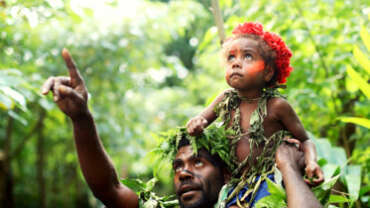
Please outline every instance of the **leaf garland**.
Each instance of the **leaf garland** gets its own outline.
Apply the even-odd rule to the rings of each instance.
[[[188,139],[193,149],[194,153],[198,154],[197,153],[200,149],[204,149],[208,151],[211,155],[218,155],[222,161],[226,164],[228,169],[233,170],[236,166],[232,161],[232,156],[230,153],[231,149],[229,141],[228,136],[232,135],[231,130],[227,130],[223,127],[216,127],[215,125],[211,125],[201,134],[197,136],[190,136],[187,132],[186,127],[179,127],[160,134],[161,139],[159,146],[153,151],[161,156],[160,159],[166,159],[173,160],[175,157],[178,149],[179,143],[182,138]]]

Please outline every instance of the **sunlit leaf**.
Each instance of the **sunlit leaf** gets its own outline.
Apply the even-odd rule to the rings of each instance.
[[[88,8],[83,8],[84,13],[88,16],[91,17],[92,17],[94,13],[92,9]]]
[[[24,96],[15,90],[9,87],[5,86],[0,86],[0,90],[4,92],[3,93],[11,98],[21,106],[25,108],[26,106],[26,100]]]
[[[362,92],[369,98],[370,98],[370,86],[361,76],[361,75],[356,72],[351,66],[347,65],[347,72],[351,79],[353,79],[357,84]]]
[[[370,129],[370,119],[363,118],[357,117],[339,117],[338,119],[344,122],[351,123],[352,123],[363,126]]]
[[[368,51],[370,51],[370,35],[364,26],[361,27],[360,35]]]
[[[26,125],[28,124],[27,120],[21,116],[17,113],[11,110],[8,112],[9,116],[10,116],[14,119],[21,123],[21,124]]]
[[[346,87],[347,91],[352,92],[352,93],[357,91],[358,89],[359,91],[359,87],[354,81],[354,80],[347,76],[345,78]]]
[[[216,38],[217,36],[217,30],[214,30],[217,28],[212,28],[208,29],[204,36],[202,41],[198,47],[198,52],[201,51],[203,51],[208,45],[212,43],[212,40]]]
[[[329,199],[329,203],[346,203],[351,202],[351,200],[344,196],[340,195],[336,195],[332,194],[333,195],[330,195]]]
[[[5,110],[11,109],[13,106],[13,101],[7,96],[1,93],[0,94],[0,108],[1,108]]]
[[[354,46],[353,52],[354,56],[361,66],[366,70],[369,75],[370,73],[370,62],[369,60],[363,52],[356,46]]]

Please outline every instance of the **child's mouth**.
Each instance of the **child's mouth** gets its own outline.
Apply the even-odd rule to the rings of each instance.
[[[242,77],[242,74],[235,72],[231,74],[230,78],[231,78],[235,76],[240,77]]]

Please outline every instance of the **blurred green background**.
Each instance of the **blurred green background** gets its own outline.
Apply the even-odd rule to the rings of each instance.
[[[86,82],[90,95],[89,106],[94,115],[101,138],[121,177],[149,179],[154,175],[160,179],[156,189],[160,194],[173,192],[169,165],[158,166],[150,152],[157,142],[152,135],[170,128],[185,124],[187,120],[201,111],[219,92],[227,87],[224,78],[224,71],[220,64],[219,41],[211,10],[211,0],[137,0],[133,1],[103,0],[0,0],[0,207],[101,207],[89,190],[79,169],[72,137],[71,123],[57,108],[50,95],[45,97],[40,94],[39,88],[49,76],[68,75],[60,53],[63,47],[69,48]],[[340,174],[333,193],[344,198],[330,198],[338,207],[370,207],[370,200],[370,120],[370,89],[369,85],[370,71],[370,26],[370,2],[363,0],[263,0],[254,1],[233,0],[219,0],[227,35],[231,34],[232,28],[245,21],[260,21],[266,29],[280,34],[293,52],[292,63],[294,70],[288,79],[287,88],[283,91],[317,145],[321,165],[327,178],[333,175]]]

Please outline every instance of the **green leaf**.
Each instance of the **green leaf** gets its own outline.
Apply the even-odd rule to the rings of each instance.
[[[158,202],[156,200],[150,199],[148,200],[144,203],[143,208],[156,208],[158,204]]]
[[[359,90],[359,87],[358,86],[350,77],[346,76],[345,78],[345,82],[346,90],[352,93],[357,92],[355,91]]]
[[[22,94],[15,90],[7,86],[0,86],[0,90],[3,91],[4,94],[8,96],[22,107],[25,108],[26,108],[26,100],[24,96]]]
[[[9,111],[8,112],[9,116],[10,116],[21,123],[21,124],[26,125],[28,124],[27,120],[25,119],[21,116],[15,112],[11,110]]]
[[[334,176],[338,173],[340,173],[340,167],[338,165],[332,164],[326,164],[326,165],[322,167],[322,171],[323,169],[325,179],[329,179]]]
[[[5,110],[9,110],[9,109],[13,108],[14,105],[12,100],[7,96],[1,93],[0,94],[0,108]]]
[[[284,190],[281,186],[282,185],[277,184],[273,182],[269,179],[267,178],[266,180],[269,192],[273,195],[278,196],[280,198],[284,199],[286,198],[286,194]]]
[[[347,65],[347,72],[350,78],[354,80],[354,81],[359,87],[361,91],[365,94],[367,98],[370,98],[370,86],[367,82],[367,81],[362,78],[361,75],[356,72],[351,66]]]
[[[258,201],[257,202],[255,205],[256,208],[276,208],[287,207],[287,205],[285,201],[280,198],[273,195],[269,195],[269,196],[263,198]]]
[[[158,181],[157,178],[152,178],[152,179],[148,181],[145,185],[145,191],[152,191],[152,190],[154,187],[157,181]]]
[[[368,51],[370,51],[370,36],[365,27],[363,25],[361,28],[360,35]]]
[[[84,13],[88,16],[91,17],[92,17],[94,13],[92,9],[88,8],[83,8]]]
[[[126,186],[134,191],[134,192],[139,193],[145,191],[146,186],[145,183],[144,183],[139,179],[122,179],[121,182]]]
[[[329,199],[329,203],[347,203],[351,202],[351,200],[344,196],[340,195],[332,195],[334,194],[330,195]]]
[[[204,50],[205,50],[206,47],[212,43],[212,39],[213,40],[216,38],[217,34],[217,30],[214,30],[213,27],[209,28],[208,30],[205,34],[201,43],[198,48],[198,52],[200,52]]]
[[[353,52],[354,56],[361,66],[366,70],[369,75],[370,73],[370,62],[362,51],[356,46],[354,46]]]
[[[369,129],[370,129],[370,119],[363,118],[357,117],[338,117],[340,118],[337,118],[343,122],[350,123],[354,123],[354,124],[363,126]]]
[[[273,182],[269,179],[266,180],[268,188],[268,189],[271,194],[271,195],[268,196],[263,198],[256,203],[255,207],[258,208],[276,208],[287,207],[286,200],[286,194],[283,188],[279,185]]]
[[[340,176],[341,175],[337,175],[337,176],[331,178],[327,180],[322,184],[321,185],[314,188],[312,190],[316,197],[320,202],[322,204],[326,205],[329,201],[331,189],[337,181]]]
[[[351,165],[346,168],[347,175],[346,173],[345,178],[347,185],[349,195],[350,193],[350,198],[354,201],[358,200],[361,183],[361,166],[359,165]]]

